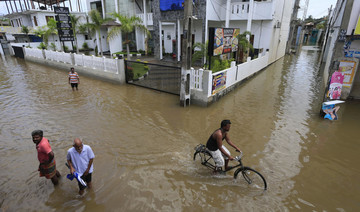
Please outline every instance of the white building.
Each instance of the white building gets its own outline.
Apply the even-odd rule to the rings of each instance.
[[[34,35],[34,31],[40,27],[45,27],[50,19],[55,19],[54,6],[65,7],[69,7],[70,13],[76,16],[80,16],[79,24],[86,23],[86,14],[79,1],[73,0],[49,0],[45,1],[41,0],[16,0],[12,1],[5,1],[8,13],[5,17],[9,19],[12,27],[11,29],[7,28],[5,31],[7,39],[12,40],[16,42],[36,42],[42,40]],[[58,51],[62,47],[62,43],[60,43],[59,37],[55,34],[49,37],[49,44],[54,43],[57,47]],[[81,49],[82,44],[85,42],[86,36],[82,34],[77,34],[78,45]],[[25,34],[21,32],[21,26],[26,26],[30,31],[29,36],[25,36]],[[71,42],[65,42],[65,45],[72,49],[72,45]],[[90,46],[92,42],[87,41]]]

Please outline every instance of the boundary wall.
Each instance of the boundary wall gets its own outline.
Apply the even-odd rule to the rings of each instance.
[[[234,61],[232,62],[231,67],[227,69],[220,72],[212,73],[211,71],[199,69],[199,70],[191,69],[191,80],[190,84],[191,92],[191,102],[197,105],[203,106],[207,106],[214,102],[218,101],[221,97],[225,95],[229,92],[233,90],[238,86],[257,73],[265,68],[269,65],[269,52],[266,52],[258,58],[250,61],[248,57],[248,62],[240,64],[236,66]],[[216,93],[212,93],[212,87],[213,77],[224,72],[226,76],[226,82],[224,88]]]
[[[87,56],[83,54],[68,53],[48,50],[44,50],[33,48],[22,47],[23,49],[25,60],[26,60],[46,65],[69,72],[71,67],[74,67],[76,72],[83,75],[116,83],[125,84],[125,74],[124,59],[113,59],[102,57],[91,56]],[[13,46],[20,46],[18,45],[12,45]]]

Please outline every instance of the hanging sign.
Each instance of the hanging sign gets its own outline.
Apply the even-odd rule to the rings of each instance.
[[[54,7],[54,13],[58,15],[55,16],[55,20],[57,21],[57,25],[58,33],[60,41],[74,41],[73,33],[74,35],[74,33],[72,29],[71,19],[69,15],[69,8],[67,7]]]

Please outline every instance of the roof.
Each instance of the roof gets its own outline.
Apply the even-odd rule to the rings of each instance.
[[[108,21],[102,24],[102,26],[120,26],[122,25],[118,22],[114,20],[109,20],[111,21]]]

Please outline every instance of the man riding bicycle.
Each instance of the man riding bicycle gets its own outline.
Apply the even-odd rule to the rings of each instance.
[[[221,128],[218,129],[214,131],[209,138],[206,145],[207,148],[211,154],[215,162],[216,170],[218,171],[222,171],[222,168],[225,164],[225,170],[229,169],[228,164],[229,160],[234,160],[234,159],[230,154],[229,150],[224,146],[222,141],[225,139],[228,144],[233,147],[237,150],[240,151],[240,149],[232,143],[229,137],[228,133],[230,129],[231,124],[230,120],[223,120],[221,123]]]

